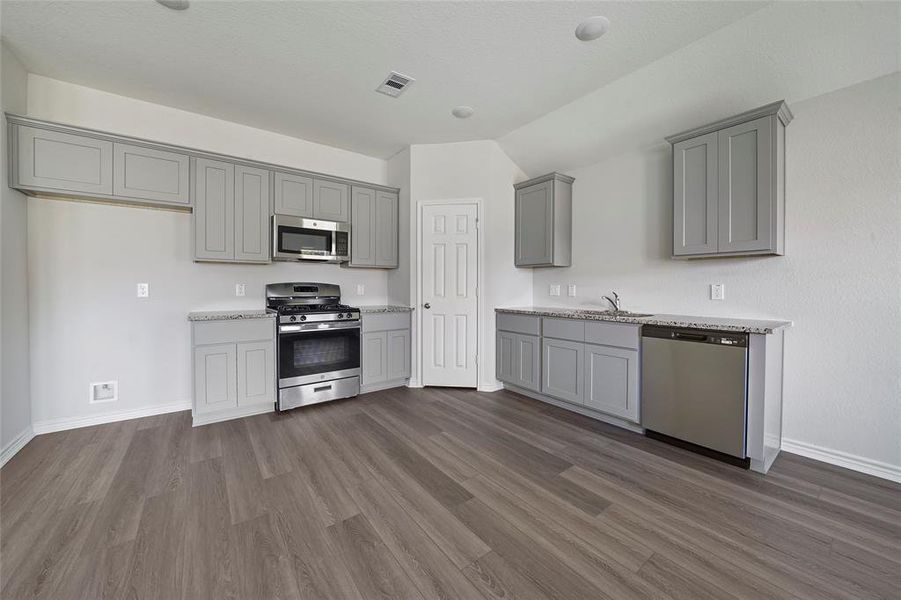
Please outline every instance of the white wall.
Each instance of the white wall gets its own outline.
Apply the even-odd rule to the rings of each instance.
[[[481,291],[485,307],[480,316],[480,336],[482,344],[479,374],[479,388],[494,389],[499,385],[495,377],[495,307],[514,304],[528,304],[531,297],[532,275],[530,270],[513,267],[513,183],[527,179],[522,172],[506,155],[493,140],[445,144],[417,145],[411,146],[411,212],[409,221],[412,256],[416,257],[416,207],[420,201],[480,198],[483,204],[482,223],[485,245],[480,249],[484,262],[484,286]],[[414,260],[410,277],[410,297],[415,301],[417,286],[417,266]],[[414,381],[418,379],[418,365],[419,351],[417,346],[414,350]]]
[[[263,308],[265,283],[281,281],[326,281],[340,284],[346,300],[361,304],[387,301],[386,272],[306,263],[278,263],[271,265],[222,265],[192,262],[191,216],[168,211],[32,198],[28,201],[28,271],[31,305],[30,310],[33,417],[37,429],[58,420],[95,417],[133,410],[190,403],[191,393],[188,311],[227,308]],[[29,74],[28,115],[379,183],[386,183],[387,163],[383,160]],[[119,380],[119,399],[116,403],[90,405],[87,400],[90,381]],[[150,282],[150,299],[140,300],[134,296],[137,282]],[[247,283],[247,297],[234,297],[234,283]],[[365,297],[354,296],[356,283],[365,284]]]
[[[31,421],[31,409],[29,383],[29,350],[27,268],[26,256],[27,204],[25,196],[7,186],[7,125],[4,117],[0,126],[0,228],[0,449],[5,450],[30,431]],[[2,110],[21,113],[26,107],[26,70],[5,44],[0,43],[0,76],[2,92]]]
[[[901,467],[901,189],[901,75],[897,73],[792,105],[796,119],[787,128],[786,256],[772,257],[671,261],[672,185],[671,153],[667,145],[620,156],[568,173],[574,177],[573,260],[572,268],[535,270],[533,302],[538,305],[600,304],[598,297],[614,289],[621,294],[626,308],[640,311],[791,319],[796,325],[786,333],[784,393],[784,438]],[[578,298],[548,297],[548,285],[577,283]],[[709,283],[725,283],[726,301],[709,301]]]

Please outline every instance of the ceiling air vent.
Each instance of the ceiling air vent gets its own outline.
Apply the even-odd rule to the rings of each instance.
[[[376,88],[377,92],[393,97],[397,97],[416,80],[411,77],[392,71],[387,78],[383,81],[381,85]]]

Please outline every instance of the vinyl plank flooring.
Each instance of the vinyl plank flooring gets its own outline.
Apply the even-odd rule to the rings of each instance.
[[[765,477],[506,391],[487,394],[471,390],[399,388],[321,405],[194,428],[188,411],[37,436],[0,470],[0,597],[90,600],[109,598],[281,598],[361,600],[380,597],[545,600],[597,598],[868,600],[901,598],[901,485],[788,454],[781,455]]]

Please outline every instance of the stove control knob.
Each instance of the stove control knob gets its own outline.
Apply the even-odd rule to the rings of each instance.
[[[353,317],[352,313],[347,313],[346,317],[348,318],[352,318]]]
[[[296,316],[291,316],[290,319],[291,323],[292,322],[296,321]]]
[[[338,313],[337,316],[338,319],[340,319],[344,318],[344,314],[340,313]]]
[[[301,317],[300,315],[300,320],[302,321],[306,321],[307,319],[306,315],[302,315]]]

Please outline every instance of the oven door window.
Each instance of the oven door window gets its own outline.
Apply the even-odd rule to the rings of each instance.
[[[286,379],[342,370],[360,368],[360,336],[359,329],[318,330],[279,335],[279,379]]]
[[[278,230],[278,248],[279,252],[295,254],[309,253],[328,254],[332,253],[332,232],[313,229],[309,229],[281,226]]]

